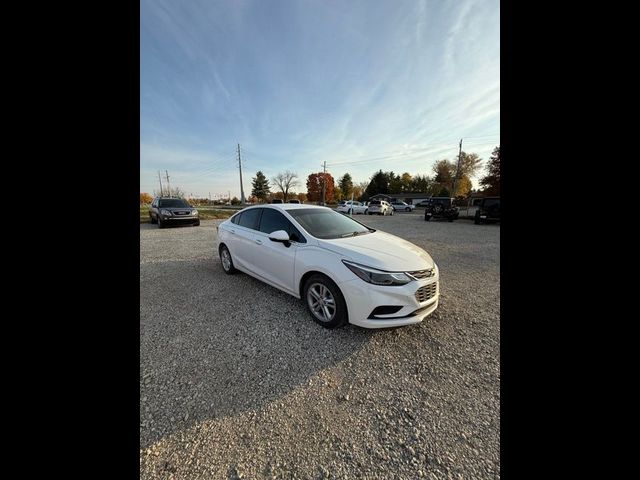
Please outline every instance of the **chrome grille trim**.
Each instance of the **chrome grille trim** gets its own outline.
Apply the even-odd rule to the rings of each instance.
[[[409,275],[416,279],[420,279],[429,278],[435,276],[435,266],[434,268],[417,271],[409,272],[405,272]]]
[[[417,301],[421,303],[427,301],[431,299],[436,295],[438,287],[438,282],[434,282],[419,288],[415,293],[415,297]]]

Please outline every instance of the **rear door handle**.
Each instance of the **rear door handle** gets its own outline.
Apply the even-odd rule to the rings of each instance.
[[[230,232],[230,233],[235,234],[235,230],[231,229]]]
[[[263,243],[262,240],[258,239],[253,240],[256,241],[254,242],[261,245]]]

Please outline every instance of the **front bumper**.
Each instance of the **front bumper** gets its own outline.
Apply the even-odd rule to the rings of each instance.
[[[347,304],[348,314],[350,323],[366,328],[384,328],[402,326],[419,323],[437,308],[440,294],[438,273],[435,277],[411,282],[405,285],[392,287],[374,285],[365,282],[358,278],[343,283],[339,285]],[[416,291],[422,287],[436,283],[435,295],[420,303],[416,297]],[[374,309],[380,306],[397,306],[401,307],[398,311],[388,315],[376,315],[376,318],[370,318]]]
[[[161,215],[160,217],[164,223],[165,222],[175,224],[195,223],[200,220],[198,215],[189,215],[171,216]]]

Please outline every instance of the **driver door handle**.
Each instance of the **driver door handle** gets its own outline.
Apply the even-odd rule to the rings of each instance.
[[[256,241],[254,242],[260,245],[263,243],[262,240],[258,239],[253,240]]]

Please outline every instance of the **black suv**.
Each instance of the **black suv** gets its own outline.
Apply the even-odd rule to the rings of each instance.
[[[149,214],[152,224],[157,223],[159,228],[164,228],[169,225],[182,224],[190,224],[196,226],[200,225],[199,215],[197,210],[190,205],[184,199],[156,197],[153,201],[149,210]]]
[[[481,202],[475,214],[474,223],[478,224],[490,222],[500,222],[501,214],[500,197],[484,197]]]
[[[427,202],[425,208],[425,221],[428,221],[432,218],[443,218],[451,222],[458,218],[459,214],[459,210],[457,206],[454,205],[454,199],[446,197],[431,197]]]

